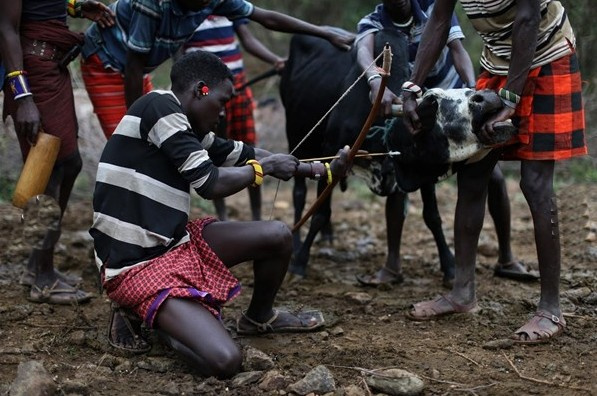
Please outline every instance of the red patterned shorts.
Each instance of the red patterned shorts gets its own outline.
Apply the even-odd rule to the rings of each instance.
[[[190,241],[175,248],[163,255],[131,269],[105,282],[104,286],[110,299],[122,306],[131,309],[151,327],[161,304],[168,298],[187,298],[196,300],[217,317],[220,316],[222,305],[236,296],[240,291],[240,285],[238,281],[224,264],[216,255],[202,237],[203,228],[217,219],[211,218],[193,220],[187,224],[187,229],[190,235]]]
[[[560,160],[587,154],[587,148],[585,142],[585,122],[581,91],[581,77],[577,58],[575,53],[530,71],[522,95],[521,101],[517,107],[513,121],[518,128],[517,141],[505,148],[502,159],[511,160]],[[488,88],[496,91],[505,85],[507,76],[494,75],[486,71],[480,75],[476,86],[478,90]]]

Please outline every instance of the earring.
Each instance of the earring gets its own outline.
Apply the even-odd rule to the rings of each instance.
[[[198,80],[195,90],[196,96],[199,98],[203,96],[207,96],[209,93],[209,88],[205,82],[201,80],[199,82]]]

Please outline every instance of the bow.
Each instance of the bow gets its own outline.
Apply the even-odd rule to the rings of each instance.
[[[392,55],[390,46],[386,43],[384,47],[382,67],[384,72],[381,79],[380,87],[370,112],[358,136],[350,149],[347,157],[348,163],[352,162],[366,137],[372,124],[378,116],[379,110],[391,68],[391,59]],[[329,196],[335,186],[338,182],[339,178],[334,178],[331,183],[327,185],[323,192],[319,196],[303,217],[293,226],[292,231],[295,232],[308,220]]]

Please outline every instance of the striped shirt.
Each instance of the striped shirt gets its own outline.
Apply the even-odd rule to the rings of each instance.
[[[250,21],[246,18],[243,18],[232,21],[225,17],[212,15],[207,18],[195,31],[190,39],[183,47],[185,53],[200,50],[207,51],[216,55],[226,64],[233,74],[237,74],[243,71],[243,62],[241,48],[235,32],[236,27],[241,24],[246,24]]]
[[[517,11],[516,0],[460,0],[463,8],[472,24],[483,40],[484,46],[480,62],[483,68],[494,74],[501,75],[507,75],[512,51],[512,30]],[[572,53],[575,46],[575,37],[568,19],[565,10],[559,1],[541,0],[541,18],[539,29],[537,46],[533,60],[532,69],[548,64],[555,60]]]
[[[169,91],[153,91],[135,102],[120,123],[106,145],[99,162],[93,199],[94,219],[90,232],[93,238],[98,269],[104,267],[107,280],[133,267],[163,254],[172,248],[189,240],[186,228],[190,206],[190,187],[201,196],[209,191],[218,177],[218,166],[230,166],[241,165],[254,156],[254,150],[240,142],[218,138],[211,132],[201,139],[193,132],[177,98]]]
[[[408,35],[409,39],[409,63],[411,72],[413,67],[416,56],[423,31],[429,16],[433,10],[434,0],[411,0],[411,6],[413,17],[413,23],[405,27],[393,22],[389,14],[385,11],[385,7],[381,4],[377,5],[374,12],[366,16],[360,20],[357,26],[357,36],[355,42],[357,42],[365,36],[369,34],[373,34],[383,29],[399,30]],[[424,87],[429,88],[439,88],[446,89],[463,87],[464,83],[460,77],[454,66],[450,49],[446,46],[443,50],[439,58],[424,83]],[[454,40],[461,39],[465,37],[460,26],[455,14],[453,14],[451,22],[451,26],[448,37],[447,44]]]
[[[116,22],[114,26],[107,28],[101,28],[94,22],[85,33],[85,43],[82,49],[82,54],[85,59],[96,52],[104,65],[123,73],[126,63],[127,50],[147,54],[148,58],[144,72],[148,73],[175,54],[192,35],[196,28],[211,14],[224,16],[233,19],[251,16],[254,8],[251,3],[243,0],[212,0],[208,6],[197,12],[188,11],[182,8],[176,0],[119,0],[109,6],[116,14]]]

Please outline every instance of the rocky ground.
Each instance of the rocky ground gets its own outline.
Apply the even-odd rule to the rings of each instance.
[[[0,203],[0,286],[0,394],[17,394],[35,380],[35,388],[59,395],[251,395],[256,394],[277,395],[294,394],[367,395],[380,393],[385,377],[402,376],[412,392],[424,386],[423,394],[483,394],[500,395],[523,394],[567,395],[596,394],[597,298],[596,185],[577,185],[559,181],[563,249],[562,302],[568,326],[566,333],[549,345],[519,346],[507,340],[514,330],[524,323],[535,308],[539,292],[539,283],[525,284],[493,277],[497,245],[490,218],[486,219],[481,238],[477,270],[480,311],[474,315],[456,316],[424,323],[408,321],[404,315],[410,304],[443,292],[434,240],[422,222],[420,198],[412,193],[402,246],[405,280],[404,284],[376,289],[358,287],[354,274],[375,271],[385,260],[384,199],[371,195],[359,180],[350,180],[347,193],[335,193],[333,222],[337,238],[332,245],[320,243],[313,248],[308,279],[285,286],[279,294],[278,305],[293,309],[316,308],[324,312],[327,324],[323,331],[309,334],[238,337],[232,329],[241,309],[245,307],[251,294],[251,273],[249,264],[233,269],[243,284],[243,293],[224,309],[224,322],[246,353],[242,373],[228,381],[196,376],[190,367],[181,362],[152,336],[153,348],[147,355],[126,356],[111,348],[105,340],[110,303],[97,290],[96,271],[90,257],[91,244],[87,232],[92,216],[89,188],[93,176],[93,157],[102,143],[91,130],[97,127],[92,121],[82,138],[88,169],[83,174],[64,220],[64,228],[56,259],[56,267],[84,276],[83,289],[96,292],[96,298],[84,306],[53,306],[28,302],[28,290],[17,283],[28,250],[21,234],[20,211],[7,203]],[[507,181],[512,203],[512,241],[515,254],[532,268],[537,269],[530,215],[515,179]],[[290,183],[282,183],[275,204],[273,198],[278,184],[268,179],[264,187],[264,214],[292,223]],[[451,243],[456,190],[452,181],[438,185],[438,197],[446,234]],[[283,141],[279,108],[273,107],[260,111],[264,145]],[[233,219],[248,220],[248,196],[243,192],[227,200]],[[200,216],[213,211],[211,205],[197,202],[192,216]]]

